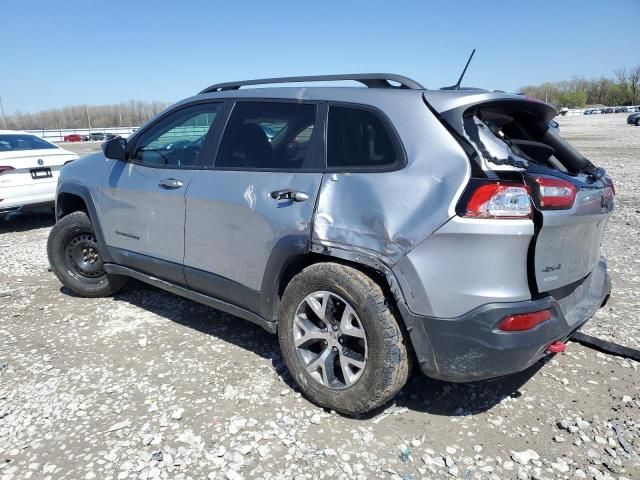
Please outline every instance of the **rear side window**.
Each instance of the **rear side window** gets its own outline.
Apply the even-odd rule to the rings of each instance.
[[[367,109],[338,106],[331,106],[329,110],[327,144],[327,166],[331,168],[376,169],[381,168],[386,169],[399,164],[399,155],[389,132],[382,120],[373,112]]]
[[[312,141],[316,117],[316,105],[310,104],[263,102],[238,102],[234,108],[224,133],[215,163],[215,168],[287,170],[301,170],[314,168]]]

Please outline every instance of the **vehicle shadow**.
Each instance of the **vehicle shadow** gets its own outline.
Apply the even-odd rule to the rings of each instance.
[[[271,334],[259,326],[250,322],[201,304],[148,285],[131,278],[124,290],[113,297],[114,301],[121,301],[148,311],[189,328],[214,337],[254,353],[270,361],[276,372],[289,387],[297,390],[297,386],[289,374],[279,349],[277,336]],[[74,295],[71,291],[63,287],[63,294]]]
[[[37,209],[29,210],[22,212],[11,213],[0,215],[0,234],[12,232],[22,232],[40,228],[51,227],[55,224],[55,217],[51,207],[43,207]]]
[[[254,353],[270,361],[276,372],[286,384],[294,390],[299,391],[298,386],[289,374],[280,352],[277,337],[267,332],[255,324],[155,288],[132,279],[126,290],[115,296],[114,300],[128,303],[205,334],[214,336],[219,339]],[[425,377],[416,366],[411,377],[399,395],[389,403],[356,418],[368,421],[381,414],[392,404],[414,411],[443,416],[462,416],[478,414],[489,410],[509,397],[516,398],[521,396],[519,389],[549,361],[548,356],[521,373],[498,379],[465,383],[454,383],[437,380]]]
[[[454,383],[441,381],[429,378],[424,375],[416,368],[414,374],[395,401],[396,405],[400,407],[406,407],[410,410],[445,416],[460,416],[473,415],[485,412],[509,398],[518,398],[522,395],[519,389],[526,384],[548,361],[548,357],[539,361],[524,371],[508,376],[490,380],[462,383]]]

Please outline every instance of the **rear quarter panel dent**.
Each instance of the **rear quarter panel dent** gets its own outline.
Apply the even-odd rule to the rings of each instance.
[[[320,191],[314,223],[312,242],[317,245],[334,245],[346,250],[367,252],[389,266],[396,263],[454,215],[455,204],[468,180],[470,173],[469,161],[461,147],[429,110],[420,97],[393,98],[393,102],[380,102],[374,105],[384,111],[396,129],[403,144],[407,157],[407,165],[403,169],[389,172],[353,173],[333,173],[324,175]]]

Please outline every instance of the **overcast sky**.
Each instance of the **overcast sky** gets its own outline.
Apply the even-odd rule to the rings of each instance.
[[[469,1],[463,0],[437,2],[367,1],[284,1],[236,2],[139,0],[135,1],[113,0],[106,1],[0,0],[0,91],[7,114],[75,104],[104,104],[132,99],[176,101],[193,94],[212,83],[262,77],[336,73],[391,72],[412,77],[431,89],[454,84],[472,48],[478,48],[464,85],[514,91],[523,85],[567,79],[575,75],[588,77],[611,76],[615,68],[640,64],[640,0]]]

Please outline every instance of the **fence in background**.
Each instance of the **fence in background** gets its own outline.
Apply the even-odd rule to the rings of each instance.
[[[45,129],[27,130],[28,133],[34,134],[50,142],[62,142],[65,135],[76,134],[83,136],[88,136],[91,132],[111,133],[126,138],[134,132],[138,127],[111,127],[109,128],[75,129]]]
[[[616,106],[612,106],[614,107],[593,107],[587,108],[573,109],[569,109],[566,114],[566,116],[568,116],[583,115],[585,110],[592,110],[595,108],[619,108]],[[630,106],[626,107],[631,110],[628,113],[635,111],[638,111],[638,108],[640,108],[640,106],[636,107],[633,106],[629,107]]]

